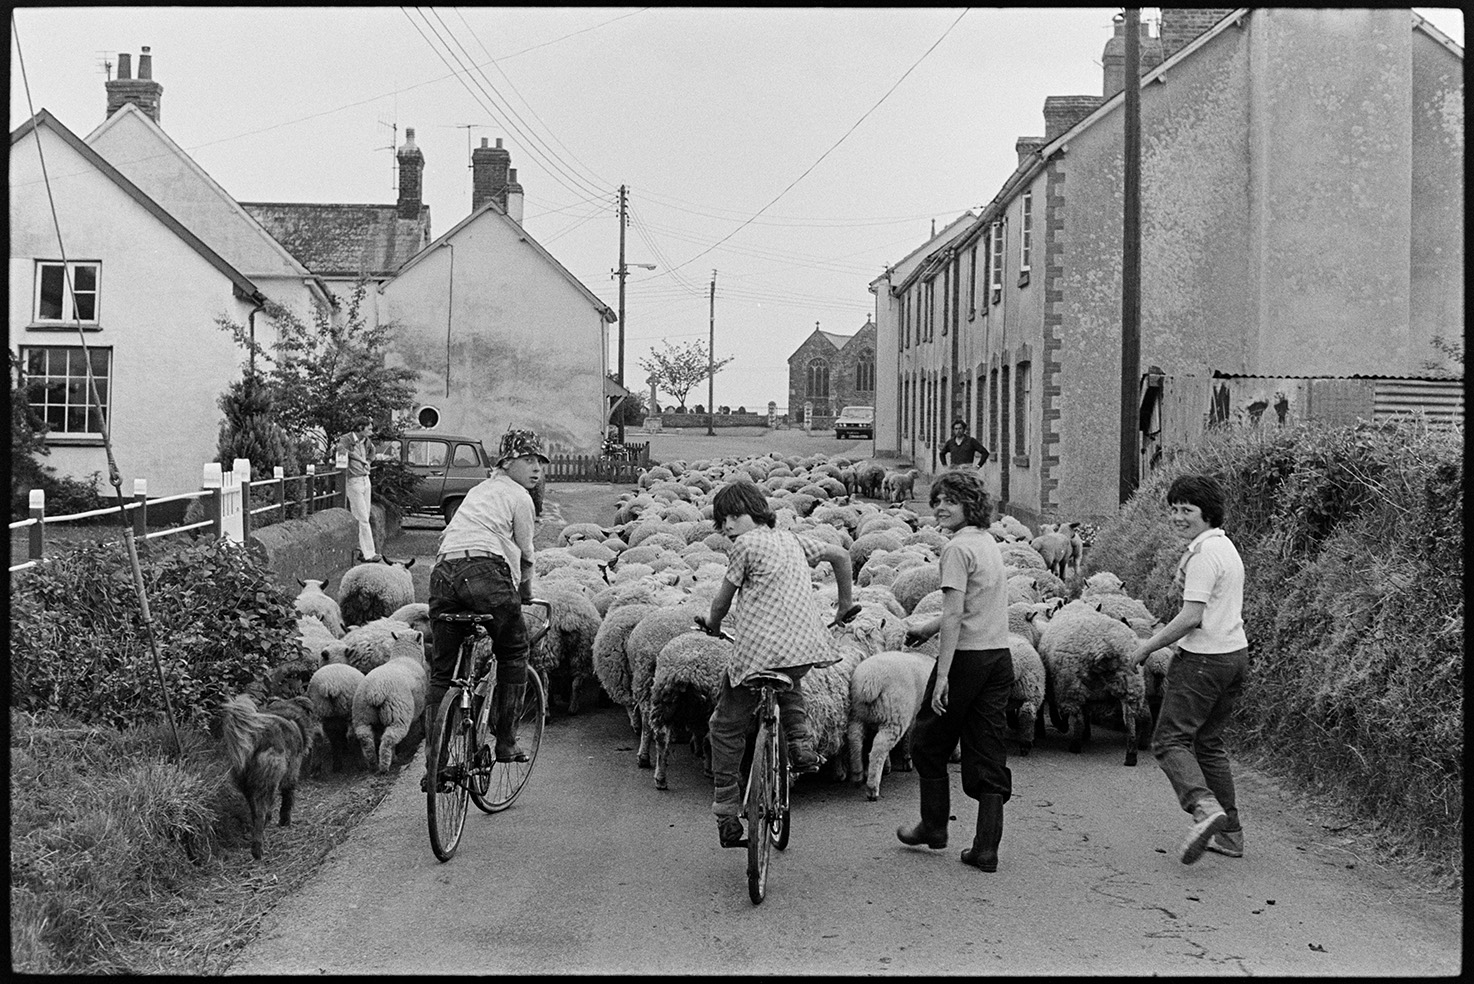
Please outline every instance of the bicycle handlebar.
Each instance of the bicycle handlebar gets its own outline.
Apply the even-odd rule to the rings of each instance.
[[[855,604],[844,612],[836,615],[835,619],[829,623],[829,628],[833,628],[847,624],[862,612],[862,606]],[[723,630],[712,632],[707,623],[704,616],[698,614],[694,619],[694,624],[702,631],[708,635],[730,641],[734,638]]]

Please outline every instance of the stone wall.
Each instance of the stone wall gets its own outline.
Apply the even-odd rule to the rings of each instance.
[[[252,552],[264,555],[263,562],[281,588],[294,597],[300,589],[298,578],[336,579],[354,564],[354,552],[358,545],[356,521],[347,509],[329,508],[313,514],[304,519],[291,519],[251,532],[249,536]],[[376,543],[382,543],[380,530],[375,529]]]

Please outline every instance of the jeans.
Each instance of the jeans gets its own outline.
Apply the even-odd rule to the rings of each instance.
[[[346,497],[350,511],[358,523],[359,549],[365,559],[377,556],[370,521],[371,487],[369,476],[346,478]]]
[[[523,685],[526,680],[529,645],[518,588],[513,584],[508,563],[500,556],[463,558],[438,562],[432,571],[429,587],[429,614],[432,620],[443,613],[472,612],[495,615],[496,621],[490,632],[493,651],[497,664],[497,685]],[[436,621],[433,628],[433,658],[428,681],[427,703],[437,703],[451,684],[461,643],[475,628],[467,623]]]
[[[937,675],[934,667],[914,727],[911,752],[915,769],[921,779],[946,779],[949,754],[961,738],[961,779],[964,793],[975,800],[986,794],[999,794],[1006,800],[1011,797],[1011,773],[1006,764],[1006,705],[1014,683],[1012,656],[1009,649],[957,650],[949,670],[947,710],[940,716],[931,708]]]
[[[753,717],[760,702],[760,689],[745,685],[733,686],[727,673],[723,671],[721,691],[708,723],[714,790],[713,813],[718,816],[736,816],[740,814],[742,794],[741,763]],[[801,678],[811,667],[807,665],[778,669],[794,679],[794,688],[776,695],[785,739],[791,744],[810,740],[811,732],[802,693]]]
[[[1152,751],[1174,788],[1183,810],[1191,814],[1203,798],[1212,795],[1228,814],[1227,831],[1240,830],[1234,786],[1222,733],[1243,685],[1248,665],[1247,648],[1232,652],[1207,654],[1179,651],[1170,664],[1158,721],[1152,737]]]

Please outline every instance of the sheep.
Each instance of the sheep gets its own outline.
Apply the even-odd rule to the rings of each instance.
[[[598,543],[603,541],[608,536],[608,531],[593,523],[569,523],[559,531],[556,546],[565,547],[577,542],[590,541]]]
[[[900,570],[891,585],[890,589],[907,613],[911,613],[922,598],[940,588],[940,566],[934,563],[926,563]]]
[[[413,581],[408,569],[416,562],[414,557],[405,562],[391,562],[387,558],[381,563],[360,563],[349,569],[340,580],[338,600],[344,626],[361,625],[389,615],[397,609],[415,601]]]
[[[850,712],[850,681],[856,667],[869,656],[891,648],[898,635],[886,631],[888,620],[881,610],[863,608],[849,623],[829,630],[836,646],[829,658],[838,660],[830,665],[814,667],[801,680],[816,753],[834,778],[843,780],[847,773],[844,752],[846,745]]]
[[[1027,756],[1035,739],[1043,735],[1043,715],[1047,678],[1045,666],[1035,646],[1023,635],[1010,631],[1008,639],[1013,666],[1014,682],[1006,708],[1006,715],[1016,717],[1015,737],[1019,745],[1019,756]]]
[[[333,649],[337,639],[318,617],[304,613],[296,622],[298,640],[305,653],[319,665],[326,661],[326,654]]]
[[[1124,594],[1106,593],[1087,596],[1092,600],[1098,603],[1100,612],[1110,617],[1131,622],[1141,621],[1154,622],[1156,618],[1143,602]]]
[[[331,646],[325,656],[326,662],[347,662],[365,673],[396,656],[424,655],[424,636],[404,622],[385,617],[353,628]]]
[[[1040,593],[1035,579],[1028,574],[1018,573],[1007,577],[1007,602],[1011,604],[1019,602],[1031,603],[1041,601]]]
[[[544,640],[547,644],[545,657],[536,668],[543,677],[546,691],[552,692],[546,685],[554,671],[569,677],[570,689],[566,710],[569,715],[576,714],[591,702],[596,702],[597,690],[589,694],[588,683],[595,675],[593,648],[600,625],[600,615],[592,602],[575,586],[545,581],[538,587],[539,595],[550,603],[551,626]]]
[[[1085,598],[1108,594],[1125,594],[1124,582],[1114,573],[1107,571],[1100,571],[1086,579],[1080,593],[1080,598]]]
[[[1147,701],[1154,728],[1158,719],[1165,691],[1166,678],[1174,653],[1173,647],[1163,647],[1152,652],[1142,666]],[[1163,627],[1163,623],[1154,617],[1140,618],[1120,618],[1135,631],[1139,639],[1148,639]]]
[[[654,772],[655,785],[658,790],[668,790],[667,767],[668,750],[673,732],[684,731],[691,735],[693,749],[701,748],[705,761],[705,774],[711,775],[710,746],[707,736],[709,718],[721,693],[722,681],[733,655],[733,643],[693,630],[668,641],[658,655],[651,687],[650,724],[655,743]]]
[[[1037,647],[1044,626],[1052,615],[1064,605],[1062,598],[1038,602],[1016,602],[1008,604],[1008,631],[1022,636],[1032,645]]]
[[[641,727],[637,763],[640,768],[649,768],[653,766],[650,752],[653,735],[650,725],[650,700],[658,654],[671,639],[693,629],[696,615],[706,615],[709,609],[705,604],[688,600],[674,607],[656,610],[643,617],[629,633],[624,644],[630,670],[630,686]]]
[[[914,496],[914,483],[919,474],[918,470],[914,468],[903,470],[888,470],[883,478],[882,489],[884,498],[891,503],[903,504]]]
[[[322,623],[335,638],[340,638],[344,633],[341,610],[337,602],[325,592],[330,579],[297,579],[302,590],[294,601],[294,607],[300,612],[318,617]]]
[[[1039,553],[1026,543],[1011,543],[1005,542],[998,545],[1003,562],[1005,566],[1014,568],[1019,571],[1038,571],[1043,572],[1047,570],[1045,563]]]
[[[1047,669],[1046,698],[1056,727],[1069,720],[1069,751],[1078,753],[1089,734],[1088,703],[1118,703],[1129,744],[1124,765],[1135,766],[1138,747],[1146,747],[1150,739],[1151,721],[1145,695],[1145,684],[1141,670],[1131,662],[1139,639],[1131,628],[1079,601],[1070,603],[1054,615],[1040,637],[1038,651]]]
[[[365,677],[364,673],[351,665],[340,663],[331,663],[319,667],[309,680],[306,692],[312,703],[314,715],[321,721],[330,748],[332,772],[342,771],[343,753],[352,724],[353,697]]]
[[[380,773],[387,773],[392,765],[396,745],[406,737],[412,725],[421,718],[425,706],[427,686],[427,673],[424,661],[418,657],[399,656],[369,671],[354,692],[352,703],[353,730],[362,747],[366,761]]]
[[[641,619],[658,608],[655,604],[632,602],[610,608],[602,619],[594,640],[592,654],[595,672],[601,685],[612,701],[626,708],[632,728],[638,733],[641,727],[632,689],[630,668],[626,648],[627,637]]]
[[[911,728],[920,709],[927,682],[935,665],[935,658],[917,652],[883,651],[858,663],[851,676],[849,716],[847,730],[850,779],[857,784],[863,781],[868,801],[878,800],[881,777],[888,760],[894,768],[904,772],[911,769],[909,749]],[[872,734],[868,771],[863,765],[863,746],[867,732]]]
[[[397,609],[388,616],[391,619],[403,622],[422,634],[427,647],[433,642],[433,621],[429,615],[427,602],[413,602]]]
[[[868,460],[855,465],[855,493],[871,498],[879,498],[882,491],[882,485],[886,471],[885,466],[878,461]]]
[[[1071,550],[1070,534],[1078,523],[1073,524],[1045,524],[1040,527],[1041,533],[1029,544],[1044,558],[1046,569],[1062,580],[1066,576]]]

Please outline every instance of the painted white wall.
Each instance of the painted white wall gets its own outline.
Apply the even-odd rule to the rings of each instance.
[[[490,449],[509,426],[536,429],[548,444],[583,453],[595,452],[602,440],[605,411],[603,380],[607,367],[607,331],[599,309],[527,240],[521,227],[493,210],[480,213],[446,239],[435,251],[388,283],[381,294],[380,318],[397,322],[393,356],[422,375],[416,404],[434,406],[440,413],[439,431],[481,438]]]
[[[47,171],[68,177],[53,189],[67,259],[100,261],[99,330],[87,332],[89,347],[112,347],[112,439],[125,495],[132,495],[133,478],[147,478],[150,496],[199,489],[202,464],[214,457],[221,415],[215,399],[238,374],[245,355],[213,321],[224,314],[244,324],[252,304],[233,298],[231,281],[53,133],[41,129]],[[35,260],[60,258],[32,132],[10,148],[10,345],[79,345],[75,329],[32,329]],[[61,473],[82,478],[98,470],[103,492],[111,492],[102,444],[75,447],[53,438],[47,463]]]

